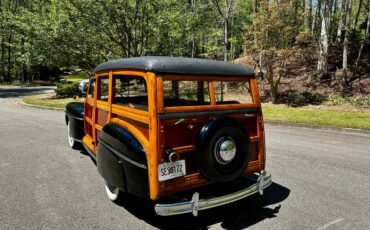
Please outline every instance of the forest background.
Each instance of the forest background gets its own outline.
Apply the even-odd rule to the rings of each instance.
[[[255,70],[259,81],[263,100],[296,105],[311,104],[319,104],[325,101],[352,100],[360,105],[370,106],[370,46],[369,35],[370,13],[370,0],[180,0],[43,0],[0,0],[0,84],[15,82],[32,82],[36,80],[58,80],[62,74],[71,69],[81,69],[87,75],[99,63],[116,58],[155,55],[193,57],[229,61],[244,64]]]

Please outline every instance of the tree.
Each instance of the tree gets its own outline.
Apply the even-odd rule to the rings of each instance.
[[[328,70],[328,63],[329,41],[329,36],[331,17],[331,12],[333,0],[325,0],[324,3],[324,10],[322,18],[321,27],[321,29],[319,41],[319,53],[317,69],[318,75],[319,78],[323,78],[329,75]]]
[[[362,51],[365,43],[367,39],[370,35],[370,0],[368,0],[367,7],[367,21],[366,25],[365,36],[361,44],[356,61],[355,65],[357,68],[360,59],[361,57]]]
[[[305,0],[305,5],[304,12],[305,14],[304,23],[307,28],[310,28],[311,23],[312,11],[312,0]]]
[[[343,60],[342,64],[343,68],[343,72],[342,83],[344,88],[346,88],[348,85],[348,61],[348,54],[349,36],[351,28],[351,20],[352,4],[352,0],[348,0],[347,2],[346,9],[345,32],[345,36],[343,44]]]
[[[270,92],[273,103],[278,103],[278,98],[279,86],[281,81],[290,71],[294,60],[299,52],[299,48],[297,39],[297,29],[304,23],[295,16],[295,7],[287,0],[280,0],[282,1],[264,2],[260,2],[259,13],[252,15],[253,25],[246,27],[245,42],[246,54],[252,57],[259,66],[261,73],[259,74],[266,78],[270,88]]]
[[[228,61],[229,41],[229,32],[230,22],[233,16],[233,8],[234,0],[225,0],[223,8],[222,5],[221,7],[220,0],[213,0],[213,2],[216,6],[217,10],[223,21],[223,59],[224,61]]]
[[[338,20],[337,36],[336,41],[337,43],[341,42],[342,33],[343,25],[343,18],[345,10],[346,0],[341,0],[340,16]]]

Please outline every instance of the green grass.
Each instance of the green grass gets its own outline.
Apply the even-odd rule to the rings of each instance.
[[[67,82],[71,82],[73,83],[87,78],[88,77],[86,73],[82,72],[81,73],[69,75],[64,76],[67,81]]]
[[[77,101],[72,98],[68,98],[58,99],[50,98],[50,95],[49,97],[45,97],[45,95],[33,95],[35,96],[30,96],[23,98],[23,101],[28,104],[40,106],[42,106],[54,108],[65,108],[66,104],[67,104],[70,102]],[[81,101],[83,100],[81,99],[80,99]]]
[[[360,112],[354,112],[338,111],[326,110],[303,108],[297,108],[285,107],[263,104],[263,112],[265,120],[280,121],[311,124],[314,125],[332,126],[334,127],[353,128],[370,130],[370,113]]]

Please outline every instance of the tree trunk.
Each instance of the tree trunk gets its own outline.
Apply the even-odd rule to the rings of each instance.
[[[11,54],[12,50],[11,49],[12,38],[12,34],[11,30],[8,34],[8,63],[7,76],[5,80],[5,81],[9,82],[11,79],[11,63],[12,65],[11,58]]]
[[[192,28],[192,42],[191,47],[192,45],[191,52],[191,57],[193,58],[195,54],[195,34],[194,25]],[[193,22],[194,20],[194,16],[196,12],[196,8],[194,7],[196,7],[195,0],[191,0],[191,4],[192,14]]]
[[[353,0],[348,0],[347,2],[346,13],[345,36],[343,46],[343,72],[342,83],[344,88],[347,88],[348,86],[348,78],[347,74],[348,68],[348,50],[349,38],[351,22],[352,1]]]
[[[357,67],[360,59],[361,57],[362,51],[365,43],[370,34],[370,4],[370,0],[368,0],[367,17],[367,23],[365,35],[364,39],[361,44],[358,55],[358,57],[357,57],[355,66]]]
[[[312,0],[305,0],[305,8],[304,12],[305,14],[304,19],[304,23],[307,28],[310,28],[311,23],[312,11]]]
[[[253,3],[253,14],[256,15],[258,11],[258,0],[254,0]],[[253,33],[254,45],[257,45],[257,36],[255,32]],[[254,24],[252,20],[253,31],[255,31],[254,26]]]
[[[341,0],[341,6],[340,10],[341,10],[340,16],[338,24],[337,35],[336,42],[341,42],[342,31],[343,27],[343,17],[345,10],[346,0]]]
[[[356,28],[358,23],[359,16],[361,11],[362,3],[363,5],[363,0],[359,0],[359,4],[357,13],[356,14],[354,28]],[[370,5],[367,6],[370,7]]]
[[[329,35],[330,21],[332,5],[332,0],[326,0],[325,3],[324,9],[321,26],[321,31],[319,41],[319,53],[318,64],[317,69],[319,78],[323,78],[329,75],[328,70],[328,59],[329,39]]]
[[[316,8],[315,10],[315,14],[312,21],[311,32],[311,34],[314,34],[315,28],[317,23],[317,19],[320,13],[321,9],[321,5],[323,0],[317,0]]]

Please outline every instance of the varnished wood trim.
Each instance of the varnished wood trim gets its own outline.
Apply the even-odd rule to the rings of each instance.
[[[82,143],[85,144],[92,153],[96,154],[95,146],[94,146],[92,137],[88,136],[90,135],[85,135],[82,140]]]
[[[157,103],[158,111],[159,113],[163,113],[164,111],[164,105],[163,88],[163,81],[162,77],[157,77],[156,81],[157,83],[156,82],[157,88],[156,86],[157,90]]]
[[[99,108],[97,109],[105,111],[109,112],[109,108],[108,103],[106,104],[99,103],[99,100],[96,106],[96,108]]]
[[[210,101],[212,106],[216,105],[215,92],[214,84],[213,81],[210,81],[209,83],[209,87]]]
[[[150,136],[149,148],[150,154],[147,155],[148,164],[149,184],[149,192],[151,200],[155,200],[159,198],[159,193],[158,170],[158,145],[157,147],[158,141],[158,136],[157,103],[157,98],[156,85],[157,87],[156,79],[156,75],[150,72],[147,74],[148,78],[148,99],[150,124],[149,125],[149,138]]]
[[[91,125],[93,125],[93,123],[91,119],[92,118],[86,117],[85,116],[85,120]]]
[[[101,73],[97,73],[96,76],[96,77],[100,77],[109,76],[109,72],[105,70],[105,71]]]
[[[101,131],[103,128],[104,127],[98,124],[96,124],[94,125],[97,130]]]
[[[225,110],[230,110],[245,109],[260,108],[253,104],[225,104],[223,105],[216,105],[196,106],[187,106],[169,107],[165,107],[165,113],[185,112],[189,112],[206,111]]]
[[[258,90],[256,79],[251,79],[250,82],[250,88],[252,96],[253,101],[256,105],[260,106],[261,104],[259,95]]]
[[[110,121],[111,120],[112,110],[112,105],[113,89],[113,82],[112,71],[109,71],[109,81],[108,98],[108,114],[107,121]]]
[[[125,75],[136,76],[140,76],[144,78],[146,79],[144,80],[147,80],[147,76],[145,71],[133,70],[124,70],[116,69],[112,71],[112,75]]]
[[[128,107],[115,104],[112,104],[112,108],[114,109],[123,111],[139,115],[145,116],[149,116],[149,112],[142,110],[131,108]]]
[[[193,151],[195,148],[195,146],[194,145],[190,145],[188,146],[184,146],[172,148],[173,151],[180,154],[182,153],[189,152]]]
[[[112,107],[112,113],[121,116],[126,117],[133,120],[136,120],[143,123],[148,124],[150,123],[150,119],[149,116],[147,116],[141,115],[126,111],[127,110],[118,109],[114,107]]]

